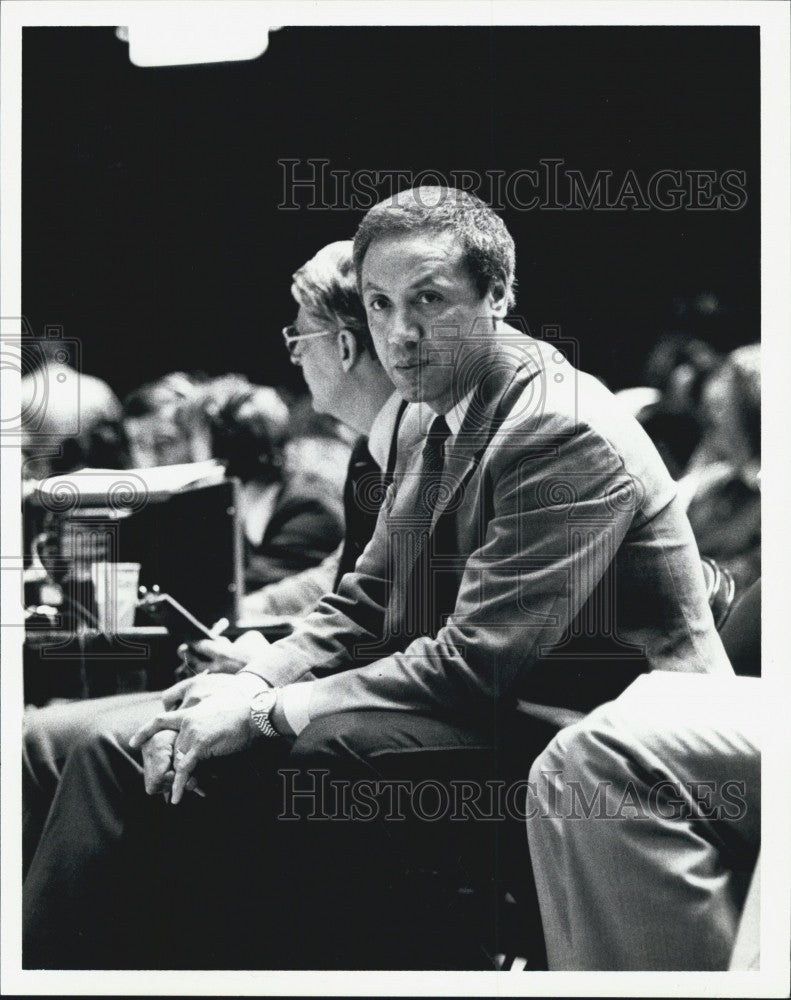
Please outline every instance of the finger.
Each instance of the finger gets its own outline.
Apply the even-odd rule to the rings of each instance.
[[[190,650],[202,658],[208,659],[212,659],[219,656],[232,654],[233,648],[233,644],[225,635],[219,635],[211,639],[207,638],[201,639],[190,644]]]
[[[147,741],[143,745],[141,749],[143,764],[143,773],[146,792],[151,795],[161,792],[171,785],[173,774],[172,767],[173,745],[178,734],[172,731],[164,731],[155,734]]]
[[[134,748],[143,744],[155,734],[167,730],[172,730],[179,731],[183,720],[183,713],[179,711],[161,713],[156,716],[147,724],[139,729],[131,738],[129,742],[130,747]]]
[[[155,795],[161,793],[170,792],[176,774],[168,764],[168,769],[157,773],[152,773],[146,772],[144,776],[144,784],[148,795]]]
[[[189,778],[185,785],[185,790],[188,792],[192,792],[202,798],[206,798],[206,794],[199,786],[195,777],[194,776]]]
[[[192,682],[192,678],[187,678],[178,682],[162,692],[162,699],[165,709],[172,710],[180,705],[187,690]]]
[[[144,762],[148,759],[154,759],[159,756],[169,756],[172,752],[173,746],[177,737],[172,731],[163,731],[157,733],[147,741],[142,750]]]
[[[176,750],[175,759],[175,776],[172,789],[171,804],[177,805],[182,799],[186,784],[190,777],[199,760],[199,752],[197,748],[193,748],[185,753]]]
[[[217,651],[209,644],[211,640],[200,640],[200,642],[189,645],[184,655],[185,661],[193,664],[204,664],[213,660],[217,656]]]
[[[210,629],[212,636],[218,637],[224,633],[230,625],[230,621],[225,617],[221,617]]]

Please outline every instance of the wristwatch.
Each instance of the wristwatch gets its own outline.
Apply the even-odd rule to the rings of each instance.
[[[276,703],[277,697],[276,689],[267,688],[254,696],[250,705],[252,723],[257,732],[269,739],[281,735],[272,725],[270,717]]]

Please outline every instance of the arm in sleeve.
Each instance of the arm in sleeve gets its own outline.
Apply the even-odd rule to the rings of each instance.
[[[298,622],[292,635],[271,645],[263,655],[248,664],[245,670],[256,673],[274,687],[314,679],[314,671],[323,672],[348,670],[360,663],[355,651],[358,646],[379,643],[384,630],[385,612],[389,592],[388,565],[389,530],[386,516],[395,493],[392,485],[377,521],[373,537],[361,555],[353,572],[343,576],[335,593],[325,593],[311,613]]]
[[[270,615],[284,618],[300,616],[309,612],[321,597],[332,590],[340,559],[342,544],[318,565],[285,578],[244,597],[242,601],[242,614],[244,618],[251,618],[262,615]]]
[[[435,637],[421,636],[403,650],[351,671],[317,679],[299,698],[309,698],[309,719],[345,710],[386,709],[438,712],[473,711],[481,699],[496,701],[507,694],[520,673],[529,669],[539,656],[539,647],[557,643],[605,573],[632,522],[640,487],[626,472],[621,459],[608,442],[588,428],[572,438],[558,445],[557,453],[527,456],[523,450],[507,445],[494,454],[488,472],[493,499],[492,513],[481,545],[466,560],[454,612]],[[286,704],[294,705],[286,690]]]
[[[344,532],[342,503],[329,484],[319,478],[302,475],[286,485],[283,496],[279,499],[260,545],[256,548],[250,547],[245,572],[245,584],[248,591],[277,582],[292,574],[317,565],[342,542]]]

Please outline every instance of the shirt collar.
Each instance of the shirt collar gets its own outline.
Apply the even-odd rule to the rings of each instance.
[[[451,433],[454,438],[458,435],[470,404],[474,392],[474,388],[467,395],[457,402],[453,408],[445,415],[445,418]]]
[[[401,401],[401,397],[395,391],[386,401],[374,419],[368,437],[368,448],[372,458],[383,471],[387,466],[388,457],[396,420]]]

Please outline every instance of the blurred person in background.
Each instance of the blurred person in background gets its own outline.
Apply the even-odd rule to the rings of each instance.
[[[706,379],[701,392],[702,437],[688,464],[686,473],[679,482],[679,494],[687,504],[687,513],[701,553],[712,557],[732,572],[740,591],[760,577],[761,561],[760,426],[761,377],[760,368],[760,343],[739,347]]]
[[[41,558],[50,566],[61,555],[57,516],[36,499],[38,483],[51,476],[67,474],[87,467],[121,469],[129,464],[121,421],[121,406],[117,397],[104,381],[75,369],[74,344],[59,338],[33,340],[25,349],[37,362],[21,380],[20,393],[24,557],[25,569],[25,604],[34,607],[49,603],[46,595],[55,600],[59,590],[46,590],[51,577]]]
[[[702,430],[700,411],[701,392],[705,379],[721,364],[722,356],[705,342],[679,333],[662,335],[650,353],[644,367],[644,386],[623,390],[618,393],[619,399],[627,404],[652,439],[672,476],[676,478],[682,475],[690,458],[700,441]]]
[[[86,467],[123,468],[127,462],[120,425],[121,407],[117,397],[104,381],[73,369],[69,344],[59,339],[34,341],[39,364],[21,379],[22,454],[23,458],[22,473],[25,481],[36,481],[55,474],[63,474]]]
[[[664,334],[649,354],[644,369],[646,384],[659,390],[666,407],[673,412],[696,412],[699,402],[702,385],[706,378],[718,365],[722,359],[721,355],[705,342],[679,333]]]
[[[130,393],[123,401],[123,422],[128,443],[132,467],[141,468],[204,461],[212,457],[212,439],[210,422],[204,408],[204,393],[201,381],[183,372],[174,372],[147,383]]]
[[[273,388],[253,385],[243,375],[231,374],[212,379],[175,372],[141,386],[123,400],[124,427],[129,443],[131,463],[138,468],[204,461],[213,458],[225,464],[227,474],[241,480],[241,509],[245,554],[245,591],[249,591],[282,579],[291,573],[316,565],[339,544],[343,532],[341,488],[333,489],[327,478],[306,470],[287,469],[283,457],[289,412]]]
[[[342,487],[323,468],[328,456],[316,455],[313,463],[298,463],[286,455],[290,421],[288,408],[272,387],[252,385],[244,375],[231,374],[209,381],[204,394],[204,408],[210,423],[213,456],[225,464],[227,474],[241,480],[241,512],[244,532],[246,592],[264,587],[318,564],[337,548],[343,537]]]

